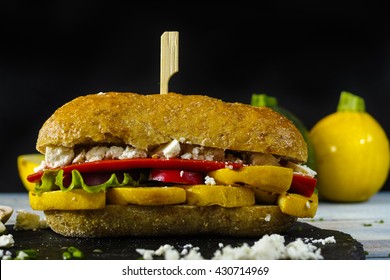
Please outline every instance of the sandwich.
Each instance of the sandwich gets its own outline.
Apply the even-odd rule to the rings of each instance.
[[[35,189],[29,192],[29,199],[32,209],[44,211],[46,222],[53,231],[64,236],[89,238],[98,237],[187,235],[206,235],[240,237],[252,237],[287,231],[299,218],[314,217],[318,206],[315,172],[305,165],[307,158],[307,145],[298,129],[287,118],[267,107],[257,107],[236,102],[232,103],[203,95],[186,95],[177,93],[157,94],[141,94],[126,92],[108,92],[79,96],[59,108],[45,121],[38,134],[36,150],[45,155],[45,160],[27,179],[35,184]]]

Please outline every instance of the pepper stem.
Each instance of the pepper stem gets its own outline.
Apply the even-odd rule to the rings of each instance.
[[[277,100],[275,97],[272,97],[265,94],[252,94],[251,103],[252,106],[263,107],[263,106],[272,108],[277,106],[278,105]]]
[[[337,112],[365,112],[365,103],[364,99],[358,96],[346,91],[341,91],[339,102],[337,108]]]

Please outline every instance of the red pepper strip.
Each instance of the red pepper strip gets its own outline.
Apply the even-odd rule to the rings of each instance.
[[[64,170],[64,175],[69,174],[75,169],[81,173],[88,172],[109,172],[133,169],[177,169],[196,172],[206,173],[215,170],[227,167],[228,166],[237,169],[245,165],[239,163],[215,161],[199,160],[191,160],[175,158],[168,159],[140,158],[135,159],[107,160],[96,161],[70,165],[60,168],[60,169]],[[27,180],[32,183],[40,181],[43,171],[42,171],[28,175]]]
[[[317,180],[317,179],[312,177],[294,173],[290,189],[287,192],[300,194],[307,197],[311,197],[314,192],[316,186]]]
[[[152,169],[149,176],[149,180],[164,182],[169,183],[184,184],[191,185],[204,184],[203,174],[198,172],[193,172],[181,170],[161,169]]]

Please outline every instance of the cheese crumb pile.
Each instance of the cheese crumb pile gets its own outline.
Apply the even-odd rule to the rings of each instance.
[[[320,239],[314,240],[297,238],[296,240],[286,245],[284,236],[277,234],[270,235],[265,235],[251,246],[246,243],[239,247],[233,247],[230,245],[224,246],[220,243],[219,245],[220,249],[216,250],[211,260],[276,260],[281,259],[304,260],[319,260],[323,259],[321,252],[321,248],[316,247],[313,243],[319,243],[324,244],[336,242],[333,236],[325,239]],[[143,259],[147,260],[151,260],[155,257],[159,257],[168,260],[200,260],[204,259],[199,250],[199,247],[194,247],[190,244],[184,246],[183,250],[180,252],[171,245],[166,244],[155,250],[141,249],[136,249],[137,252],[142,255]]]
[[[41,218],[38,214],[31,212],[23,210],[18,210],[17,213],[16,221],[14,227],[15,230],[31,230],[36,231],[34,230],[48,228],[48,226],[45,219],[41,219]]]

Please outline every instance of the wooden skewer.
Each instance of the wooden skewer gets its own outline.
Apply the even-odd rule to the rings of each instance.
[[[178,43],[179,32],[175,31],[170,31],[168,32],[164,32],[161,37],[161,54],[160,77],[160,94],[164,94],[168,93],[168,86],[170,78],[179,70],[178,61],[178,57],[179,41]]]

